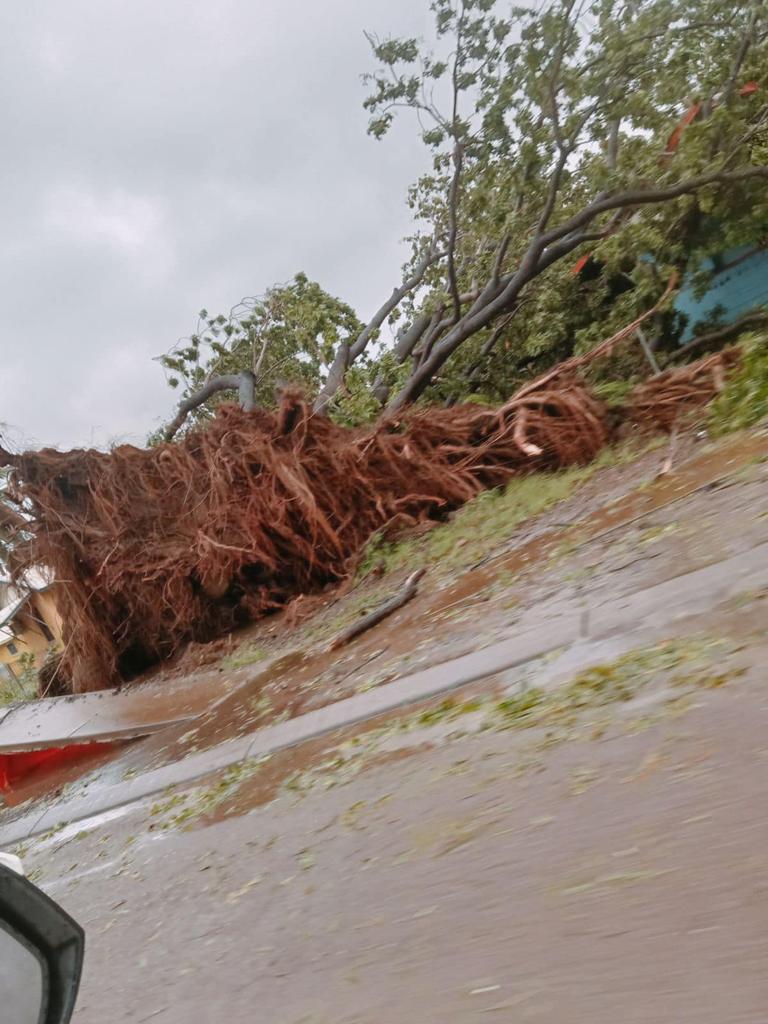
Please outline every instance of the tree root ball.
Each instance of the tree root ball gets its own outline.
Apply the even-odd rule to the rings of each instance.
[[[383,418],[370,430],[351,430],[315,413],[300,394],[285,394],[278,409],[246,411],[224,405],[210,424],[176,441],[145,449],[124,445],[107,452],[43,450],[16,455],[0,450],[0,458],[10,466],[13,495],[32,516],[26,563],[48,566],[56,574],[58,607],[64,622],[63,652],[57,676],[76,692],[112,687],[168,657],[189,641],[205,642],[345,576],[374,531],[393,532],[426,520],[438,520],[483,490],[503,484],[513,475],[589,462],[609,440],[608,412],[568,367],[560,375],[547,374],[540,387],[528,385],[499,410],[468,404],[445,408],[412,408],[396,418]],[[735,357],[723,354],[648,381],[631,394],[630,415],[643,422],[665,427],[681,408],[709,401]]]

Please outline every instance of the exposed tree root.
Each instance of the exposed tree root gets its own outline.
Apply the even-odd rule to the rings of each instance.
[[[179,441],[144,450],[123,444],[109,452],[44,450],[16,455],[0,450],[0,463],[11,464],[14,494],[32,518],[25,528],[34,535],[25,560],[50,566],[61,584],[56,598],[66,626],[60,675],[78,692],[112,686],[171,655],[189,640],[204,642],[342,578],[371,535],[442,517],[483,490],[505,483],[512,475],[589,462],[609,440],[608,413],[569,369],[525,387],[498,411],[469,404],[449,408],[413,408],[395,418],[385,418],[369,431],[352,431],[316,414],[300,395],[286,395],[275,412],[222,407],[211,424]],[[730,350],[688,367],[660,375],[632,392],[630,412],[638,421],[669,428],[681,410],[708,402],[739,355]]]
[[[632,421],[650,429],[672,430],[686,414],[702,408],[721,392],[725,384],[727,376],[737,368],[741,359],[741,350],[737,347],[730,347],[686,366],[665,371],[633,389],[629,396],[626,416]]]

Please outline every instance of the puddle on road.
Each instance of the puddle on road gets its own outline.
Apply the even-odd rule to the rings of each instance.
[[[346,784],[377,767],[395,764],[469,737],[501,731],[517,738],[503,755],[508,762],[515,748],[519,759],[513,772],[538,765],[542,753],[566,740],[615,740],[659,723],[672,721],[702,703],[702,695],[739,682],[751,666],[762,663],[767,637],[760,615],[743,620],[737,608],[710,625],[706,616],[674,640],[644,637],[592,641],[537,662],[536,671],[513,669],[479,680],[453,697],[443,695],[273,755],[214,807],[195,815],[195,797],[191,797],[190,812],[181,827],[197,829],[252,812],[281,796],[296,799]],[[461,773],[467,766],[467,756],[457,747],[457,759],[448,771]],[[524,700],[538,693],[529,718]],[[217,776],[211,776],[211,792],[216,792]]]
[[[402,733],[396,746],[367,753],[360,751],[358,756],[342,756],[343,741],[338,738],[331,742],[326,738],[281,752],[273,756],[259,768],[258,772],[238,786],[234,794],[223,801],[211,811],[194,816],[195,799],[191,800],[192,813],[186,827],[192,829],[207,827],[233,817],[240,817],[268,804],[282,794],[293,795],[298,799],[305,795],[304,787],[316,783],[321,789],[343,784],[364,771],[374,768],[397,763],[434,749],[434,742],[425,740],[422,735]],[[375,728],[379,729],[383,726],[378,721]]]
[[[343,784],[372,768],[394,764],[428,751],[448,741],[460,731],[476,731],[483,715],[460,714],[460,722],[444,714],[445,707],[455,704],[441,695],[403,709],[398,709],[367,722],[357,723],[271,755],[250,771],[240,772],[235,767],[230,788],[226,783],[227,769],[213,773],[177,801],[171,798],[170,817],[153,822],[152,829],[163,832],[163,827],[204,828],[231,817],[239,817],[266,805],[282,794],[299,799],[315,786],[324,789]],[[509,686],[493,677],[462,688],[460,701],[455,706],[470,706],[473,701],[478,702],[503,698]]]

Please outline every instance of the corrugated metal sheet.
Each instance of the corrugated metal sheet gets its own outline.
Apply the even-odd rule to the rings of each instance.
[[[699,297],[695,292],[692,281],[684,281],[673,308],[687,317],[687,323],[680,340],[681,345],[691,340],[697,332],[696,325],[718,312],[718,322],[724,325],[734,322],[746,313],[761,306],[768,306],[768,250],[754,251],[755,246],[743,246],[723,254],[715,260],[707,260],[701,269],[713,271],[711,283],[704,295]]]

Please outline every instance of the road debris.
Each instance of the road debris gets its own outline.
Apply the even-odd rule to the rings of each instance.
[[[416,595],[419,582],[426,572],[426,568],[422,567],[409,575],[404,584],[396,594],[377,608],[352,624],[341,632],[329,645],[329,650],[335,650],[345,645],[355,638],[373,627],[407,603]]]

